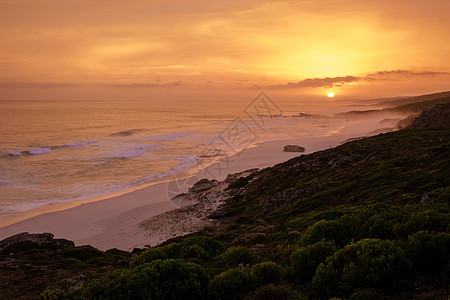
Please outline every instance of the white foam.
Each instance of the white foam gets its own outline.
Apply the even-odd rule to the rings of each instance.
[[[23,153],[19,152],[10,152],[12,153],[8,153],[7,155],[14,156],[19,156]]]
[[[136,158],[144,154],[148,151],[148,149],[156,147],[156,145],[147,145],[141,146],[143,145],[139,146],[138,146],[126,149],[122,149],[108,152],[107,154],[109,157],[118,158],[127,158],[131,159],[132,158]]]
[[[94,140],[90,140],[88,141],[87,141],[75,143],[63,145],[65,147],[79,147],[95,143],[98,141]]]
[[[177,133],[167,134],[152,136],[148,136],[140,138],[138,139],[152,140],[169,141],[173,141],[173,140],[189,136],[196,134],[191,132],[189,133]]]
[[[45,154],[51,151],[51,149],[47,148],[39,148],[37,149],[36,149],[25,151],[26,152],[29,154],[34,155],[38,155]]]

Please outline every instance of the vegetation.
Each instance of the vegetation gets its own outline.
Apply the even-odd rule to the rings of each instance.
[[[229,188],[231,196],[222,210],[218,225],[209,227],[193,236],[167,242],[159,247],[136,251],[132,258],[121,252],[102,252],[86,247],[57,250],[50,259],[49,250],[44,250],[35,245],[14,250],[14,255],[22,257],[40,278],[49,271],[36,271],[37,263],[45,252],[46,266],[60,270],[52,277],[56,284],[45,281],[47,299],[261,299],[326,299],[336,297],[348,299],[447,299],[449,295],[450,223],[450,129],[449,124],[427,127],[419,126],[344,144],[336,148],[298,157],[281,164],[260,171]],[[37,290],[37,278],[27,283],[24,277],[17,279],[18,286]],[[450,121],[449,104],[440,107],[444,122]],[[83,279],[62,284],[61,278],[73,278],[88,273]],[[12,270],[2,264],[1,280],[13,280],[4,270]],[[11,249],[1,254],[8,256]],[[18,295],[16,291],[8,295]]]

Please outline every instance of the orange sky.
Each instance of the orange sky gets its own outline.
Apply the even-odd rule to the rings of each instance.
[[[325,95],[332,90],[337,96],[369,98],[400,95],[409,95],[450,89],[450,22],[448,16],[450,0],[392,0],[362,1],[358,0],[236,1],[179,0],[175,1],[121,0],[0,0],[0,100],[29,99],[130,99],[218,97],[241,96],[247,98],[262,89],[272,93],[294,97],[308,95]]]

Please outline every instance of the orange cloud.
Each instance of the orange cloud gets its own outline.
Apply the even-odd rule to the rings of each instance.
[[[147,1],[142,0],[114,1],[4,0],[0,5],[0,39],[2,43],[0,50],[0,81],[6,83],[0,88],[9,89],[2,94],[10,93],[15,83],[30,83],[51,82],[56,84],[87,85],[102,87],[115,86],[145,86],[171,89],[174,83],[184,82],[177,89],[186,89],[207,86],[232,89],[243,85],[269,86],[283,88],[345,85],[362,81],[373,82],[389,77],[399,77],[419,82],[431,77],[414,74],[389,73],[377,74],[378,70],[435,70],[437,76],[450,70],[448,55],[450,51],[450,22],[446,15],[450,8],[450,2],[445,0],[431,0],[431,4],[420,1],[388,0],[365,2],[354,0],[263,1],[237,0],[217,2],[203,0]],[[160,80],[154,83],[151,79],[156,77]],[[298,82],[298,78],[308,78]]]

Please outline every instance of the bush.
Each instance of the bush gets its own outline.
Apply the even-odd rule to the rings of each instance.
[[[237,246],[239,247],[232,247],[227,249],[220,257],[220,258],[224,263],[227,267],[234,267],[240,265],[246,265],[251,264],[253,260],[251,252],[246,248],[241,246]]]
[[[407,236],[420,231],[437,231],[444,232],[448,230],[448,224],[450,224],[450,213],[442,213],[432,209],[423,210],[423,209],[413,214],[408,218],[407,222],[403,223],[396,224],[394,228],[394,232],[398,238],[406,238]]]
[[[330,241],[334,241],[338,245],[342,246],[349,242],[354,235],[355,235],[355,231],[352,224],[354,223],[348,216],[344,216],[337,220],[321,220],[317,222],[313,225],[308,228],[305,238],[306,243],[315,243],[323,240]]]
[[[187,239],[180,243],[180,257],[187,258],[195,258],[203,260],[208,260],[218,255],[223,251],[223,247],[221,243],[215,239],[211,237],[200,236],[196,236]]]
[[[132,267],[135,266],[147,263],[149,263],[156,260],[167,259],[167,255],[166,254],[163,250],[162,248],[153,248],[146,250],[139,255],[134,256],[131,261],[130,264]]]
[[[378,300],[384,298],[383,295],[380,294],[373,290],[356,290],[349,298],[349,300]]]
[[[381,214],[376,214],[368,219],[361,228],[361,233],[362,237],[366,238],[370,238],[389,239],[394,238],[393,229],[395,225],[395,221],[390,218],[386,218]]]
[[[403,250],[391,241],[384,241],[377,239],[365,239],[349,245],[338,251],[330,257],[326,259],[325,263],[320,264],[312,281],[313,287],[320,293],[329,295],[326,296],[337,296],[348,295],[352,291],[359,288],[379,288],[385,290],[393,290],[399,287],[396,285],[407,274],[411,267],[411,263],[407,258]]]
[[[294,271],[295,275],[304,280],[311,280],[315,273],[317,268],[326,258],[330,256],[337,251],[337,247],[335,246],[334,242],[328,242],[323,241],[304,247],[300,248],[293,252],[290,258],[292,267]]]
[[[235,269],[230,269],[216,276],[210,281],[209,290],[214,299],[242,299],[249,294],[255,289],[257,284],[255,276],[247,269],[243,268],[233,268]]]
[[[178,243],[172,243],[162,247],[153,248],[149,249],[134,257],[131,262],[131,266],[135,266],[146,263],[149,263],[155,260],[162,259],[175,259],[182,258],[195,260],[195,262],[199,262],[206,261],[219,254],[223,251],[223,247],[221,243],[213,238],[201,236],[195,236]]]
[[[294,299],[294,294],[290,289],[289,287],[283,286],[277,286],[273,284],[269,284],[261,287],[258,289],[248,297],[245,299],[252,300],[275,300]]]
[[[284,271],[283,267],[273,262],[263,262],[253,266],[251,273],[255,276],[259,285],[263,285],[271,283],[279,283],[283,276]]]
[[[112,272],[101,278],[88,283],[81,291],[84,298],[93,299],[181,299],[201,299],[206,298],[207,292],[207,287],[209,278],[204,269],[199,265],[181,260],[170,259],[168,260],[157,260],[147,264],[140,265],[132,269],[122,269]]]
[[[421,231],[409,236],[406,248],[408,256],[412,262],[415,270],[421,272],[433,272],[445,269],[448,265],[450,253],[450,235],[446,233],[430,233],[427,231]]]
[[[180,249],[180,258],[182,258],[187,260],[191,260],[200,261],[198,262],[206,261],[210,258],[208,254],[203,248],[198,245],[191,245]]]
[[[80,259],[81,261],[93,259],[105,256],[105,254],[100,250],[88,245],[89,246],[83,246],[70,248],[66,248],[61,252],[64,257]]]

